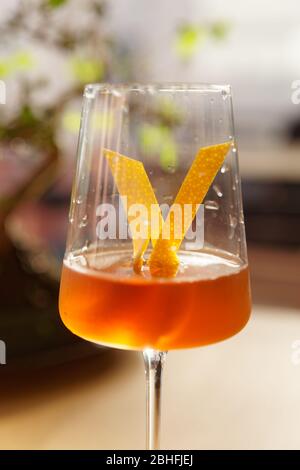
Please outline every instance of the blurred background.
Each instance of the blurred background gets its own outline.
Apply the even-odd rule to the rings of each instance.
[[[300,376],[293,355],[300,332],[300,104],[293,103],[293,82],[300,78],[300,6],[298,1],[254,0],[250,2],[211,0],[122,1],[98,0],[2,0],[0,26],[0,78],[6,86],[6,104],[0,104],[0,337],[7,344],[6,365],[0,365],[0,373],[3,377],[0,393],[3,417],[0,429],[2,448],[143,448],[143,372],[133,353],[112,352],[87,344],[67,331],[59,319],[57,301],[61,264],[64,250],[68,209],[80,118],[81,99],[84,84],[99,81],[169,81],[231,83],[233,90],[236,132],[239,148],[255,317],[248,329],[235,339],[196,353],[190,351],[171,354],[166,379],[167,414],[164,446],[171,448],[241,448],[300,447],[300,440],[297,436],[297,397],[300,387]],[[160,135],[160,127],[150,130],[146,140]],[[192,392],[177,384],[190,381],[194,386]],[[30,416],[34,424],[30,433],[25,431]],[[184,439],[179,432],[184,424],[189,431]],[[188,392],[190,409],[183,414]],[[86,425],[86,432],[73,431],[82,424]],[[191,365],[187,372],[185,365],[188,360]]]

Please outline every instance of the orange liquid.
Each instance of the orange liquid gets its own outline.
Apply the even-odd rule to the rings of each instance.
[[[212,252],[179,254],[182,262],[180,270],[175,279],[152,279],[147,268],[142,275],[134,274],[131,265],[130,254],[126,252],[98,254],[97,260],[90,255],[74,257],[65,261],[62,273],[60,296],[60,312],[62,320],[71,331],[85,339],[105,345],[125,349],[143,349],[147,347],[159,350],[165,350],[194,347],[213,343],[229,337],[241,330],[248,321],[251,307],[248,270],[247,266],[241,266],[233,260]]]

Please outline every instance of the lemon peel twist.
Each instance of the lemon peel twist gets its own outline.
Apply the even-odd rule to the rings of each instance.
[[[133,243],[133,268],[138,274],[141,270],[144,262],[143,256],[151,238],[153,249],[148,262],[152,277],[173,277],[177,274],[179,263],[177,252],[193,220],[215,177],[226,157],[232,142],[227,142],[219,144],[203,147],[199,150],[190,168],[170,209],[165,222],[163,220],[155,194],[144,167],[142,163],[112,150],[104,149],[104,154],[107,159],[117,187],[121,197],[127,197],[126,209],[129,226],[131,230]],[[137,233],[134,221],[135,217],[131,212],[131,206],[138,204],[146,208],[142,221],[144,228],[144,237]],[[183,216],[178,230],[174,213],[177,206],[183,211]],[[153,208],[155,208],[157,217],[153,218]],[[190,211],[185,211],[185,205],[189,205]]]
[[[159,237],[151,254],[148,262],[151,274],[156,277],[172,277],[176,275],[178,269],[179,263],[177,252],[183,239],[195,216],[199,207],[207,193],[220,167],[224,161],[230,147],[233,143],[227,142],[211,146],[201,148],[198,152],[183,182],[166,219]],[[178,234],[174,225],[174,217],[172,217],[172,207],[176,205],[180,206],[184,212],[184,221],[181,225],[181,233]],[[189,212],[183,210],[185,205],[190,205],[191,209]],[[169,235],[169,239],[164,237]]]

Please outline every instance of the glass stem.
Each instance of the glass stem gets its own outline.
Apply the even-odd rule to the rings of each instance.
[[[161,404],[161,387],[162,371],[167,352],[163,352],[151,349],[144,349],[143,354],[145,367],[146,383],[146,448],[149,450],[159,449],[160,437],[160,426]]]

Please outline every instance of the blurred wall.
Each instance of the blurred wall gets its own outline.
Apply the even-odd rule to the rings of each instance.
[[[111,2],[111,18],[113,31],[134,48],[136,55],[147,62],[147,67],[136,69],[137,78],[143,80],[170,80],[232,83],[240,129],[254,129],[258,132],[269,130],[283,130],[288,119],[300,113],[290,100],[292,80],[300,77],[299,49],[300,43],[300,3],[296,0],[286,2],[267,0],[254,0],[250,2],[211,0],[196,0],[176,1],[172,0],[144,2],[137,0],[125,0],[121,2]],[[231,28],[227,39],[216,44],[211,41],[206,41],[191,62],[186,64],[179,61],[172,47],[174,40],[174,30],[180,22],[203,23],[217,20],[227,21]]]

